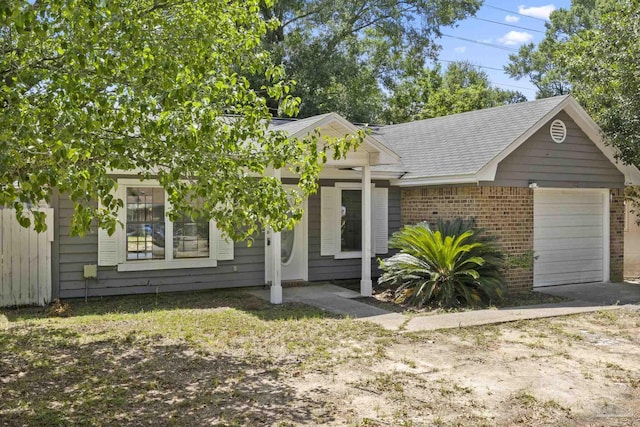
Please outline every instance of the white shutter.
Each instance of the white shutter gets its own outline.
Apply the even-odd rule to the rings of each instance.
[[[229,261],[234,259],[234,241],[230,238],[226,237],[219,229],[215,228],[215,243],[216,259],[220,261]]]
[[[107,230],[100,228],[98,230],[98,266],[115,266],[124,261],[124,248],[119,247],[120,244],[125,245],[126,238],[121,224],[117,224],[115,232],[109,237]],[[122,199],[124,198],[124,187],[120,187],[117,191],[114,192],[114,197]],[[121,208],[118,212],[118,220],[124,223],[125,219],[125,210]]]
[[[376,254],[388,254],[388,188],[374,188],[372,191],[372,252]]]
[[[116,233],[110,236],[108,234],[106,230],[100,228],[98,231],[98,246],[99,250],[98,257],[98,266],[114,266],[118,264],[117,249],[117,244]]]
[[[337,198],[339,194],[339,190],[334,187],[321,187],[321,247],[320,251],[321,256],[335,256],[336,252],[336,244],[337,234],[336,227],[339,227],[339,222],[336,222],[336,218],[338,218],[339,212],[337,212],[338,203]]]

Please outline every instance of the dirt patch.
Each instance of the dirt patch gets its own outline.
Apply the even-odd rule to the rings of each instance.
[[[585,425],[632,426],[640,418],[640,312],[624,309],[563,317],[433,332],[395,333],[366,322],[332,317],[312,307],[292,303],[274,307],[241,292],[206,293],[165,298],[147,297],[71,302],[69,317],[50,317],[42,310],[0,311],[0,426],[49,425],[235,425],[268,426],[319,425],[376,426],[468,425],[473,426]]]
[[[431,315],[474,310],[488,307],[466,308],[444,308],[435,304],[426,306],[419,308],[406,304],[400,304],[395,301],[395,289],[391,287],[387,288],[374,288],[372,297],[363,297],[355,298],[355,300],[384,309],[388,311],[412,315]],[[516,293],[507,293],[501,301],[491,304],[488,308],[504,308],[556,303],[570,300],[564,297],[531,291],[525,291]],[[336,285],[359,292],[359,282],[352,280],[341,280],[331,282]]]
[[[338,419],[355,425],[608,425],[632,426],[640,415],[640,314],[623,310],[615,313],[605,312],[561,318],[519,322],[505,325],[470,328],[438,333],[418,334],[386,347],[382,359],[349,363],[329,374],[310,373],[291,380],[294,388],[311,399],[337,402]]]

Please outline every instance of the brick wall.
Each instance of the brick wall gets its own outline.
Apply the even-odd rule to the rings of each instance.
[[[423,221],[434,223],[438,218],[449,219],[460,217],[468,218],[475,217],[479,227],[485,228],[488,232],[499,237],[504,250],[511,256],[524,255],[533,250],[533,190],[528,188],[506,187],[453,187],[441,188],[421,187],[419,188],[403,188],[401,195],[402,224],[413,224]],[[531,289],[533,282],[533,269],[512,268],[505,273],[508,289],[514,291]]]
[[[533,190],[528,188],[506,187],[452,187],[440,188],[423,187],[419,188],[403,188],[401,194],[402,225],[425,221],[433,223],[439,218],[452,219],[459,217],[468,218],[475,217],[478,225],[500,238],[500,242],[506,252],[513,257],[523,255],[533,250]],[[610,281],[615,282],[622,281],[624,268],[624,227],[625,213],[623,189],[610,189]],[[524,290],[531,289],[533,281],[533,270],[513,268],[505,273],[508,289],[513,290]]]
[[[610,189],[611,196],[610,201],[610,280],[613,282],[619,282],[623,281],[624,271],[624,229],[625,217],[624,194],[624,189]]]

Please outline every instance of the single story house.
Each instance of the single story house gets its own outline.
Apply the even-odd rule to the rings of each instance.
[[[378,275],[376,258],[388,254],[388,237],[403,225],[440,218],[475,217],[480,226],[499,236],[504,249],[513,257],[534,259],[533,268],[512,268],[507,272],[508,288],[517,290],[568,283],[621,281],[623,273],[625,205],[623,192],[625,185],[640,184],[640,171],[616,161],[614,149],[604,143],[597,125],[571,96],[562,96],[396,125],[373,127],[363,144],[341,161],[330,160],[320,175],[320,190],[306,201],[304,218],[293,230],[259,235],[252,246],[223,239],[213,223],[170,222],[163,214],[167,200],[162,189],[152,181],[141,182],[136,176],[118,175],[119,195],[126,202],[121,217],[126,226],[111,237],[101,231],[81,237],[68,236],[73,206],[63,194],[53,198],[54,224],[51,258],[51,298],[65,298],[248,286],[271,284],[273,303],[282,302],[281,282],[308,282],[360,278],[362,295],[371,295],[373,279]],[[294,121],[274,120],[273,127],[300,137],[318,128],[321,134],[340,136],[356,131],[357,127],[335,113]],[[282,182],[293,184],[296,178],[282,170]]]

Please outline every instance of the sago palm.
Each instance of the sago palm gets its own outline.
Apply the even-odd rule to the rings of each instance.
[[[418,306],[434,301],[443,306],[454,307],[465,305],[475,306],[501,299],[504,280],[500,272],[504,257],[493,237],[484,235],[481,230],[475,229],[473,221],[456,220],[448,222],[439,222],[432,230],[426,222],[406,227],[393,235],[390,241],[390,246],[400,252],[379,263],[383,273],[378,282],[383,285],[397,285],[395,297],[398,302],[405,302]]]

